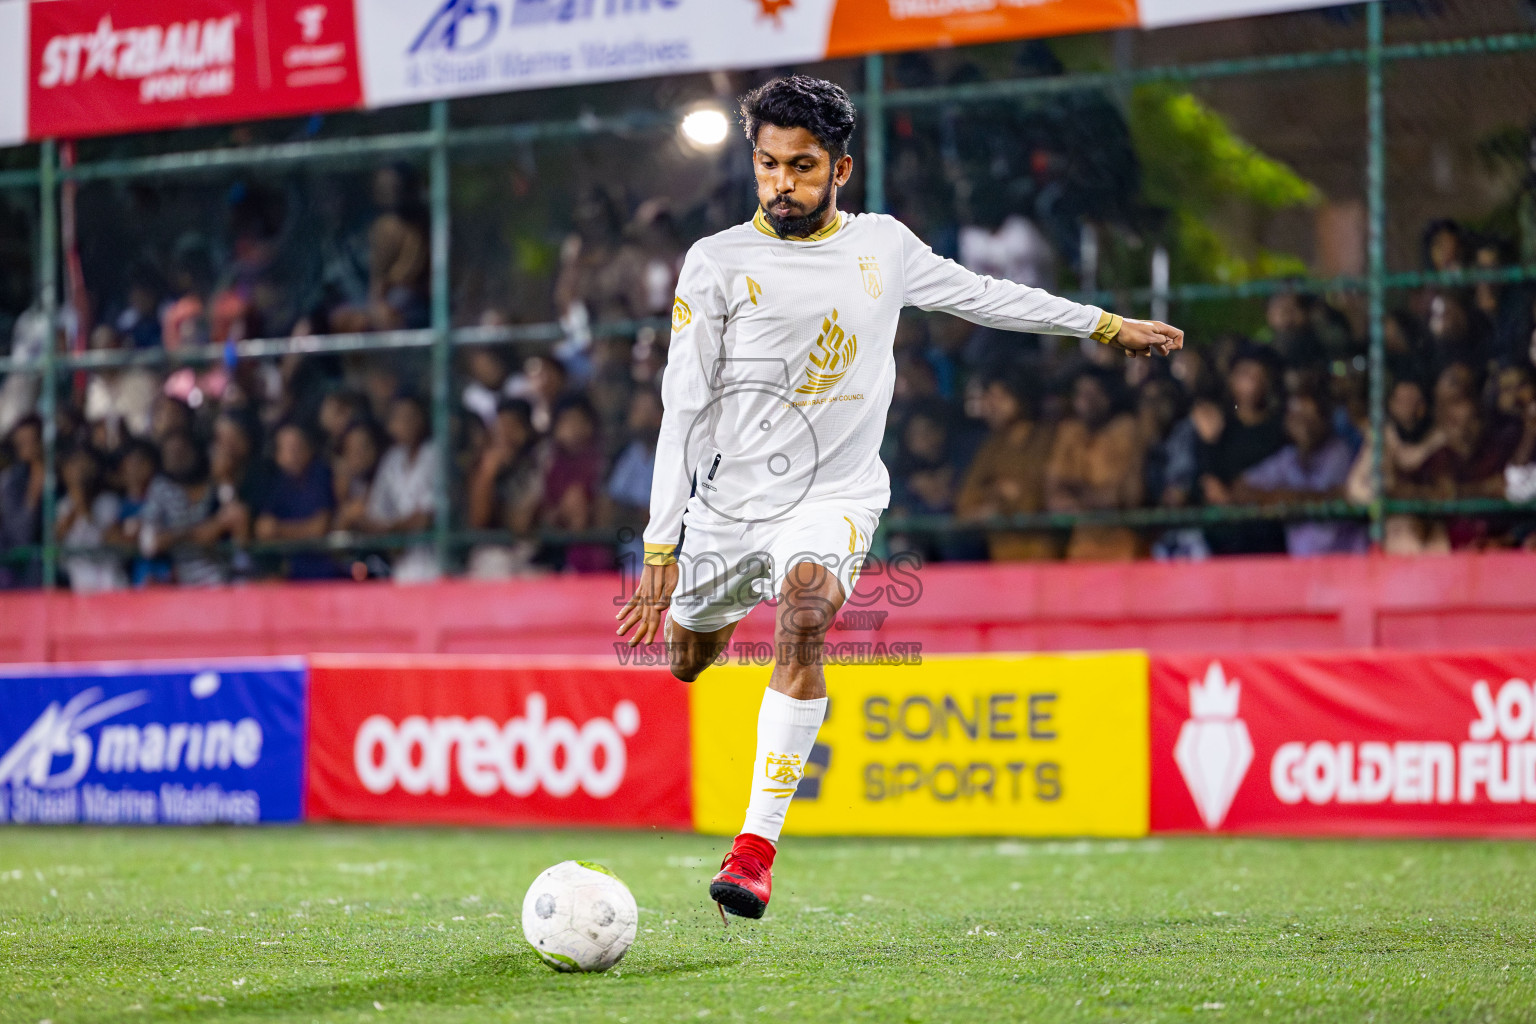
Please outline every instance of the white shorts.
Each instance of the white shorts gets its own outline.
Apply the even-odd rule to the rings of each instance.
[[[842,586],[845,600],[851,595],[881,513],[851,502],[828,500],[803,503],[779,519],[765,522],[741,523],[718,516],[695,500],[688,504],[685,535],[678,551],[679,579],[668,614],[681,626],[696,632],[712,632],[745,617],[758,603],[778,596],[788,570],[799,562],[814,561],[834,572]]]

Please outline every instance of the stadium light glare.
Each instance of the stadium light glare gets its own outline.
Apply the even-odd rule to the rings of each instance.
[[[724,142],[729,132],[729,123],[727,117],[721,110],[711,107],[697,109],[687,114],[682,120],[681,131],[687,140],[697,146],[704,148],[716,148]]]

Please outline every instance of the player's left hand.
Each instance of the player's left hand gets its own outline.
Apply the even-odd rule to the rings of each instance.
[[[1125,318],[1117,335],[1109,341],[1110,345],[1120,349],[1132,357],[1167,356],[1183,347],[1184,332],[1172,326],[1158,321],[1137,320]]]
[[[620,620],[616,635],[623,636],[635,630],[628,642],[631,647],[642,644],[649,646],[660,632],[663,614],[670,604],[670,598],[678,583],[679,574],[678,565],[674,562],[664,565],[645,564],[635,591],[615,617]]]

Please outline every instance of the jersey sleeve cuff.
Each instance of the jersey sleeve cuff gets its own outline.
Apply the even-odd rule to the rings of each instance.
[[[1102,312],[1096,327],[1090,336],[1095,341],[1106,344],[1116,337],[1123,325],[1123,317],[1107,312]]]
[[[675,554],[676,544],[660,544],[647,542],[644,546],[644,565],[664,565],[673,564],[676,560]]]

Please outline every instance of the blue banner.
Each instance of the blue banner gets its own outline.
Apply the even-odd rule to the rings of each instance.
[[[0,824],[248,824],[299,820],[302,810],[306,685],[305,662],[286,659],[260,662],[97,666],[0,674]]]

